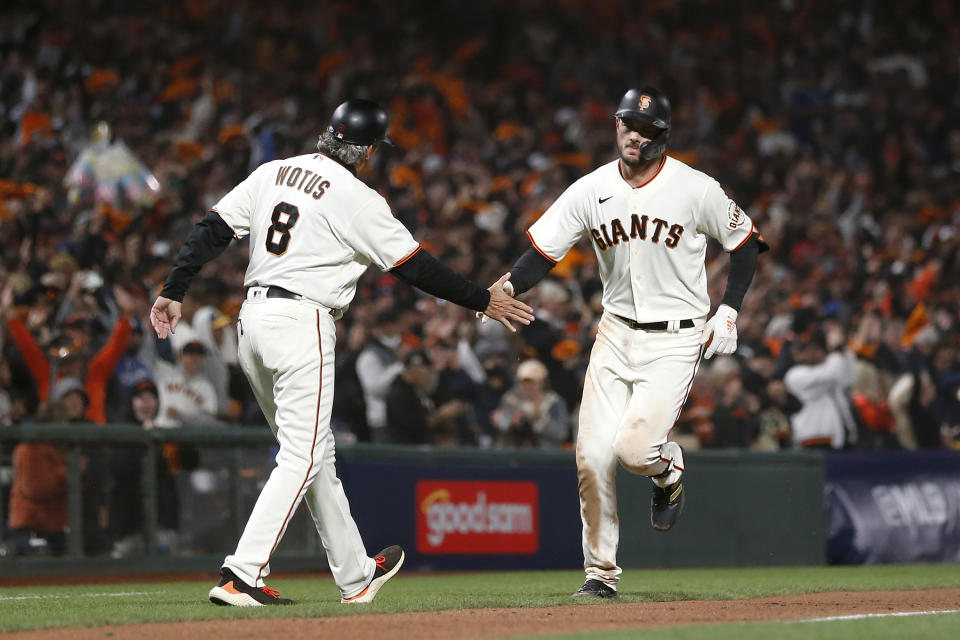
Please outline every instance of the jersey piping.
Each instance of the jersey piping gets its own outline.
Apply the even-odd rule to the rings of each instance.
[[[552,263],[555,264],[559,261],[551,257],[538,246],[536,242],[533,238],[528,228],[526,233],[532,245],[541,255]]]
[[[418,245],[414,250],[394,264],[392,268],[395,268],[403,264],[409,260],[421,250],[423,246]]]
[[[626,177],[624,177],[622,169],[622,160],[618,160],[618,171],[622,179],[633,189],[639,189],[648,185],[659,175],[666,163],[666,156],[662,156],[661,161],[657,169],[652,176],[641,184],[634,187],[627,181]]]
[[[292,514],[299,502],[299,498],[306,485],[314,465],[314,460],[318,430],[323,387],[323,366],[322,335],[320,325],[320,312],[316,309],[316,325],[320,360],[319,367],[319,382],[317,398],[315,422],[313,437],[310,448],[310,462],[306,474],[282,523],[266,560],[259,568],[254,587],[260,581],[263,570],[269,563]]]
[[[756,224],[752,224],[751,230],[748,234],[735,248],[727,252],[732,253],[736,251],[742,247],[749,239],[753,237],[753,234],[758,232],[755,225]]]

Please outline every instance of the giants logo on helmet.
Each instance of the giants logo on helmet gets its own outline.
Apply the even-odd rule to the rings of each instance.
[[[638,104],[641,110],[646,110],[650,106],[652,99],[648,94],[644,94],[640,96]]]
[[[538,486],[530,482],[475,481],[419,481],[416,487],[416,534],[418,552],[426,554],[462,553],[479,554],[534,554],[539,549],[538,504]]]

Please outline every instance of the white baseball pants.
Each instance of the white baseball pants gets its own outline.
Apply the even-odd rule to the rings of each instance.
[[[270,571],[269,562],[302,498],[306,495],[308,505],[327,556],[331,572],[344,597],[351,597],[363,590],[373,577],[376,563],[367,554],[334,466],[335,444],[330,422],[334,390],[335,323],[328,309],[308,301],[260,297],[247,299],[242,306],[238,328],[239,360],[264,414],[280,445],[275,467],[261,492],[234,553],[226,558],[224,564],[251,585],[259,587]]]
[[[616,488],[616,468],[618,462],[633,473],[653,477],[658,486],[666,486],[677,481],[683,473],[682,455],[676,445],[664,447],[690,390],[700,358],[702,322],[698,320],[695,327],[672,332],[633,330],[606,312],[601,319],[585,378],[580,413],[576,452],[582,524],[582,544],[586,577],[615,587],[621,571],[616,562],[619,533]]]

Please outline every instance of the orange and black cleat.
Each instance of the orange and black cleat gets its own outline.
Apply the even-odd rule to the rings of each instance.
[[[248,585],[228,568],[223,567],[220,571],[221,578],[219,583],[209,591],[209,600],[215,604],[225,606],[250,606],[291,605],[296,603],[292,600],[287,598],[281,598],[278,591],[265,587],[252,587]]]
[[[395,545],[382,550],[375,559],[376,567],[373,577],[370,582],[364,589],[354,596],[341,598],[341,603],[359,604],[372,602],[382,585],[397,573],[403,562],[405,557],[402,547]]]

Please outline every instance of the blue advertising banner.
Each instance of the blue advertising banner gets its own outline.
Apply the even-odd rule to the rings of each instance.
[[[960,452],[871,452],[830,453],[826,459],[825,507],[828,520],[828,561],[833,564],[867,564],[929,562],[960,562]]]
[[[393,544],[401,544],[408,555],[404,566],[419,570],[454,570],[576,568],[582,566],[579,506],[575,464],[571,454],[558,461],[541,463],[495,459],[458,461],[409,456],[405,458],[342,456],[338,471],[350,499],[351,509],[369,552]]]

